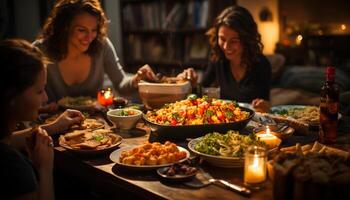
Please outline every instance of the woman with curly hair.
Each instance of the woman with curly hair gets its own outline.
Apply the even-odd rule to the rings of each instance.
[[[210,62],[204,74],[201,83],[203,87],[207,87],[216,81],[220,88],[220,94],[221,98],[235,100],[239,102],[251,103],[259,111],[267,111],[269,108],[269,96],[271,76],[271,66],[267,59],[262,53],[263,46],[261,42],[261,37],[257,30],[257,26],[252,16],[247,9],[239,6],[231,6],[222,11],[217,18],[212,28],[207,31],[211,52]],[[186,71],[188,74],[189,75],[191,71]]]
[[[107,36],[107,20],[105,15],[98,0],[59,0],[54,7],[44,26],[42,31],[34,45],[38,46],[49,58],[52,63],[48,65],[48,80],[46,90],[49,98],[49,102],[56,101],[65,96],[88,96],[95,97],[98,90],[103,86],[104,74],[106,73],[112,81],[114,88],[122,94],[126,94],[136,90],[138,81],[142,79],[154,79],[155,75],[148,65],[141,67],[136,75],[128,77],[120,64],[114,48]]]

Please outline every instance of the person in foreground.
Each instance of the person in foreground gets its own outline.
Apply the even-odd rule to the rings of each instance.
[[[1,91],[0,106],[2,111],[0,115],[0,159],[2,164],[0,166],[0,179],[3,183],[1,197],[7,199],[43,199],[47,200],[54,199],[53,182],[53,142],[46,129],[52,134],[61,130],[63,130],[76,123],[80,123],[84,116],[78,111],[69,110],[65,112],[53,123],[42,127],[35,127],[14,134],[17,122],[35,120],[38,116],[39,107],[48,99],[44,89],[46,81],[46,75],[45,60],[40,50],[34,47],[29,43],[23,40],[5,40],[0,42],[0,59],[2,63],[2,71],[0,78],[4,80],[0,87]],[[26,138],[26,148],[29,159],[17,151],[12,142]]]
[[[223,99],[230,99],[240,102],[251,103],[256,110],[265,112],[269,110],[269,97],[271,77],[271,66],[268,60],[262,53],[263,46],[261,42],[261,37],[257,30],[257,26],[252,16],[247,9],[239,6],[233,6],[227,8],[220,13],[215,22],[213,27],[208,30],[209,42],[211,49],[211,55],[209,65],[204,73],[201,83],[203,87],[208,87],[216,80],[220,87],[220,97]],[[181,76],[192,76],[194,70],[185,70]]]

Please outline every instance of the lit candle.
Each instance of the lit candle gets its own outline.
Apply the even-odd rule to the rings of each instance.
[[[98,92],[98,96],[97,98],[99,103],[103,106],[109,106],[113,104],[113,101],[114,95],[111,89],[112,88],[108,88],[105,90],[101,90]]]
[[[276,147],[280,145],[281,141],[282,140],[272,134],[271,133],[269,126],[266,126],[266,131],[262,131],[257,133],[256,135],[260,141],[262,141],[266,143],[269,149],[275,148]]]
[[[266,152],[265,148],[256,146],[252,146],[247,148],[245,155],[244,177],[244,184],[253,188],[260,188],[264,183],[266,179],[266,163],[267,159]]]

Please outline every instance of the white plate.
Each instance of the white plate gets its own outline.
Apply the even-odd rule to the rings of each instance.
[[[244,157],[234,157],[216,156],[207,154],[199,152],[200,151],[195,150],[195,144],[199,142],[201,138],[195,138],[197,139],[192,139],[188,144],[189,149],[194,153],[200,156],[206,161],[215,166],[227,168],[236,168],[243,167],[244,163]]]
[[[138,170],[150,170],[168,166],[169,166],[175,163],[171,163],[160,165],[139,165],[141,166],[125,164],[120,162],[120,156],[123,151],[127,151],[139,147],[137,146],[129,146],[127,147],[123,147],[114,151],[110,154],[110,159],[118,165],[129,169]],[[180,151],[185,151],[186,153],[186,158],[180,160],[177,162],[182,162],[189,158],[190,154],[189,151],[182,147],[178,146],[177,146]]]

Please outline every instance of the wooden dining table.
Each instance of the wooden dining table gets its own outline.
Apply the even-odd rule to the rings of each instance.
[[[92,199],[185,199],[218,199],[222,200],[229,199],[241,199],[264,200],[273,199],[273,186],[270,180],[267,180],[263,188],[259,190],[252,190],[250,197],[243,196],[220,185],[213,184],[209,184],[200,188],[196,188],[190,187],[181,182],[168,182],[163,180],[157,175],[156,170],[147,171],[126,169],[111,161],[109,157],[111,152],[107,152],[100,154],[78,154],[68,150],[58,145],[56,139],[55,150],[55,169],[56,191],[57,195],[63,199],[76,196],[77,198]],[[199,166],[215,178],[223,179],[232,183],[243,185],[243,167],[239,168],[225,168],[215,167],[205,162]],[[124,139],[119,147],[140,145],[148,141],[151,133],[150,129],[142,122],[137,125],[137,128],[129,132],[122,132],[115,130],[117,134],[121,135]],[[350,128],[346,134],[342,133],[338,138],[342,146],[349,147],[350,140]],[[308,143],[316,139],[311,137],[304,139],[293,139],[290,143],[297,142]],[[187,147],[186,141],[176,143],[180,146]],[[74,193],[69,194],[69,190]]]

